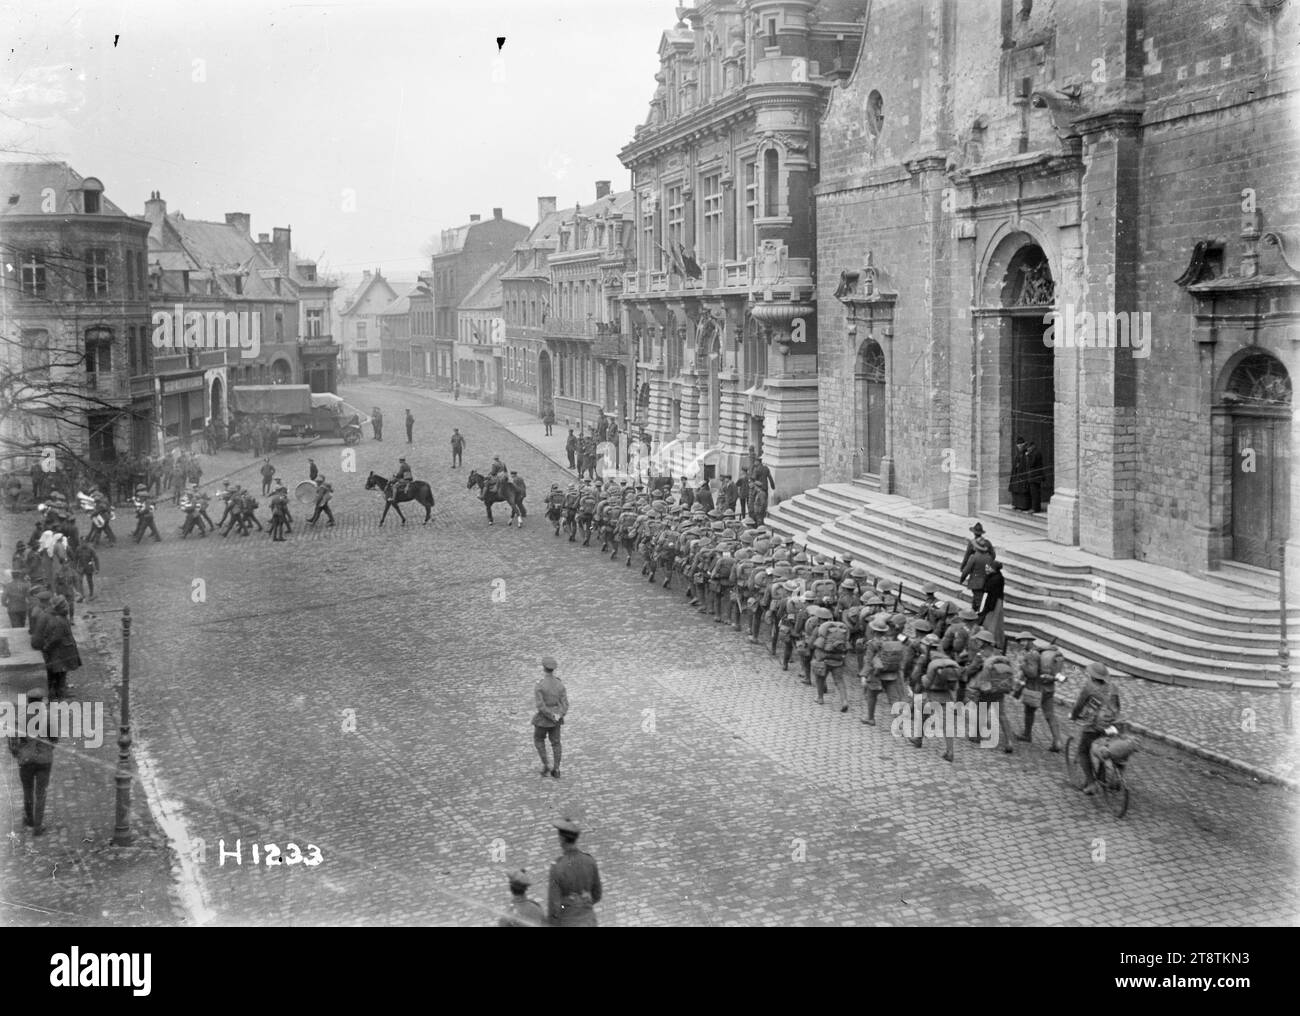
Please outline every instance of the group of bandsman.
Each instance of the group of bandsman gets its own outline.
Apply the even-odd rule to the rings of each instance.
[[[628,568],[639,555],[644,576],[668,589],[679,575],[687,605],[748,635],[750,643],[764,642],[786,671],[796,659],[803,684],[814,686],[818,705],[833,687],[840,712],[849,712],[848,678],[851,667],[863,687],[862,724],[876,725],[878,700],[883,696],[895,716],[922,703],[997,704],[999,744],[1004,752],[1013,753],[1015,741],[1030,742],[1037,713],[1042,711],[1051,737],[1049,751],[1059,752],[1063,743],[1055,708],[1055,694],[1065,660],[1058,647],[1027,632],[1012,633],[1004,644],[980,623],[980,614],[943,599],[933,584],[924,586],[920,602],[904,604],[902,584],[875,576],[849,559],[833,559],[810,553],[734,507],[725,510],[670,498],[669,489],[610,482],[552,485],[547,497],[547,516],[559,537],[562,529],[589,547],[594,536],[614,561],[624,554]],[[1080,712],[1095,698],[1117,701],[1103,664],[1090,664]],[[918,748],[927,728],[918,715],[905,728]],[[1018,699],[1024,711],[1021,730],[1013,730],[1009,698]],[[953,760],[954,731],[944,728],[945,760]]]

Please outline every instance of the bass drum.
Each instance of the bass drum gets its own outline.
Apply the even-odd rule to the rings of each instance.
[[[310,504],[315,502],[317,487],[316,483],[310,480],[305,480],[296,485],[294,492],[294,497],[297,502],[304,504]]]

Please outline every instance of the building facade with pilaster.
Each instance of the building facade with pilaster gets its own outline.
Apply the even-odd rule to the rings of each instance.
[[[702,3],[679,11],[680,23],[660,37],[658,82],[648,117],[619,156],[633,175],[636,269],[626,276],[621,298],[637,356],[633,422],[645,429],[673,472],[737,474],[755,452],[772,468],[779,494],[799,491],[818,482],[818,324],[815,313],[816,245],[813,192],[818,180],[819,120],[830,92],[848,72],[858,48],[866,1],[754,0]]]
[[[1156,0],[1099,5],[1091,0],[975,3],[874,0],[853,78],[835,93],[821,125],[821,178],[816,194],[823,479],[838,482],[864,478],[884,491],[971,517],[987,513],[1041,530],[1045,540],[1110,558],[1144,560],[1199,574],[1235,563],[1275,571],[1284,545],[1289,572],[1300,556],[1300,493],[1292,450],[1300,446],[1292,403],[1293,380],[1300,369],[1300,157],[1295,121],[1300,13],[1294,4]],[[1016,437],[1037,445],[1042,513],[1012,515]]]
[[[502,297],[506,342],[506,376],[504,384],[504,404],[542,417],[553,405],[553,374],[551,357],[543,337],[543,321],[551,302],[551,285],[548,258],[558,245],[557,237],[561,219],[554,196],[539,196],[538,201],[538,220],[526,238],[514,247],[509,264],[501,274]]]

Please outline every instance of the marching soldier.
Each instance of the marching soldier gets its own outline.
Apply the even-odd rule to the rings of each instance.
[[[132,538],[134,543],[139,544],[146,532],[151,533],[155,542],[162,542],[154,520],[155,506],[148,498],[144,488],[137,488],[134,504],[137,518],[137,526]]]
[[[329,502],[332,496],[333,488],[326,480],[324,474],[319,474],[316,479],[317,487],[315,498],[315,511],[308,521],[308,525],[314,525],[322,513],[328,517],[327,528],[335,526],[335,520],[332,511],[329,506]]]
[[[552,823],[558,832],[562,854],[551,867],[548,900],[549,917],[556,927],[597,927],[593,905],[601,901],[603,893],[597,865],[593,857],[577,848],[581,827],[566,815]]]

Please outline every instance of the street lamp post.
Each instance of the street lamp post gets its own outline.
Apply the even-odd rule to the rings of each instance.
[[[113,845],[124,846],[131,845],[133,838],[130,827],[130,795],[132,778],[130,749],[132,744],[130,725],[129,698],[131,617],[129,607],[124,607],[122,621],[123,648],[122,655],[121,713],[118,743],[119,753],[116,774],[116,819],[113,840]]]

